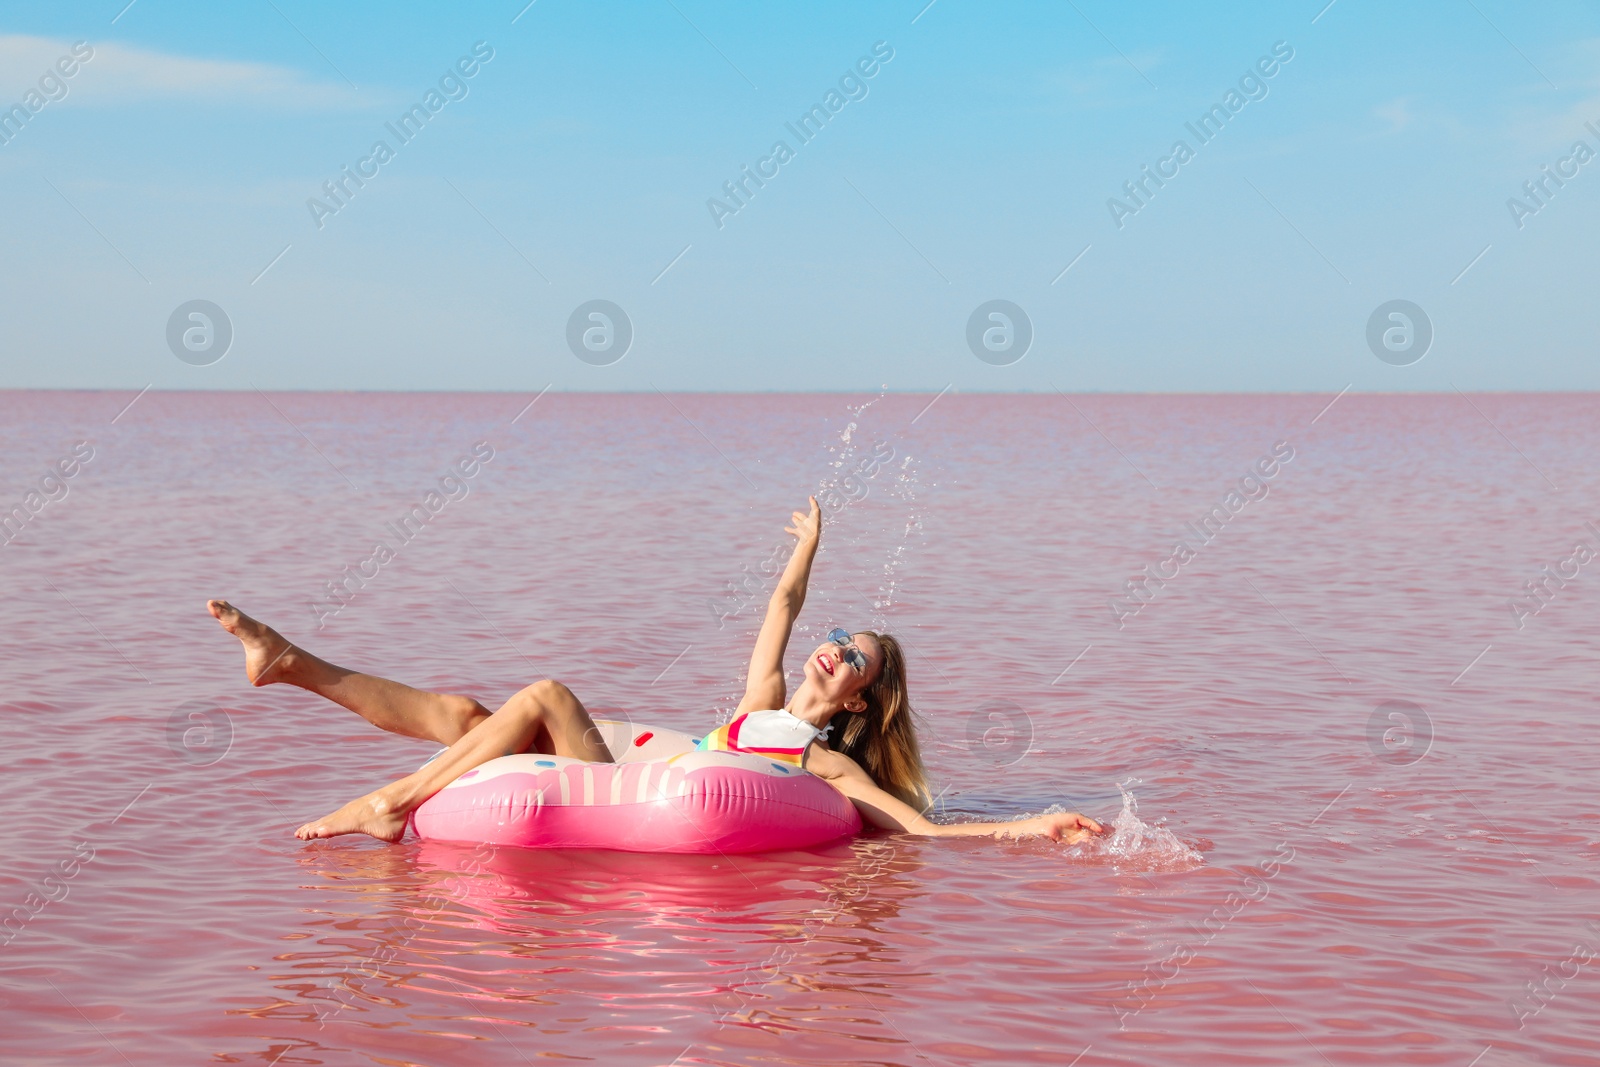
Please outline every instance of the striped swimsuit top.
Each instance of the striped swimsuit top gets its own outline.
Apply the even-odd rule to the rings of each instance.
[[[809,723],[799,719],[785,709],[745,712],[709,733],[696,744],[697,750],[738,752],[754,754],[801,767],[806,749],[813,740],[826,737],[833,725],[820,730]]]

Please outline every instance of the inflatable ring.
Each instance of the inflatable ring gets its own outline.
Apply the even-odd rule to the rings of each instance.
[[[695,739],[677,731],[618,721],[596,720],[616,763],[605,764],[534,753],[503,756],[468,770],[418,807],[411,816],[412,827],[422,839],[539,848],[596,848],[636,852],[732,854],[806,848],[860,832],[863,824],[852,803],[828,783],[803,769],[753,754],[695,750]]]

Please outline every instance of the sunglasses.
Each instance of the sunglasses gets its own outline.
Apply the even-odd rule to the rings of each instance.
[[[859,673],[865,674],[868,664],[868,660],[860,650],[852,645],[852,639],[850,633],[843,629],[835,627],[827,635],[828,640],[844,649],[841,659]]]

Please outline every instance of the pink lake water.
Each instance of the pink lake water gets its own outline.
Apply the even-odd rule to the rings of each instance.
[[[1591,395],[1296,396],[747,396],[455,395],[173,394],[0,392],[0,505],[13,507],[81,440],[94,451],[0,550],[0,851],[0,1060],[7,1064],[1079,1064],[1575,1065],[1600,1063],[1599,566],[1574,548],[1600,549],[1600,400]],[[301,690],[247,687],[238,646],[203,611],[206,597],[223,596],[334,662],[496,704],[537,677],[561,678],[596,712],[700,733],[732,710],[765,593],[759,571],[809,492],[831,511],[793,650],[835,625],[886,627],[904,640],[940,820],[1012,818],[1064,806],[1117,825],[1095,846],[873,834],[796,854],[681,857],[293,839],[293,827],[416,767],[437,746],[385,734]],[[325,591],[480,441],[494,456],[366,586],[337,606]],[[1132,598],[1124,584],[1145,569],[1168,578]]]

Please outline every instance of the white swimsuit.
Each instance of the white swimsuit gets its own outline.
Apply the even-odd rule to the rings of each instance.
[[[746,752],[801,766],[806,751],[813,739],[826,738],[833,725],[820,729],[794,716],[785,708],[744,713],[706,735],[696,746],[698,750]]]

